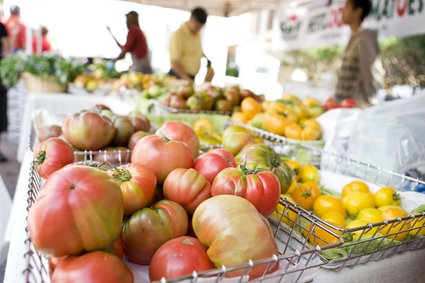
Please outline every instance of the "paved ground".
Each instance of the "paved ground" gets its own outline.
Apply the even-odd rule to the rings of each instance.
[[[7,188],[12,199],[13,199],[14,194],[19,173],[20,165],[16,159],[17,150],[18,144],[12,143],[4,136],[1,140],[0,146],[0,150],[8,159],[8,161],[0,163],[0,173],[3,180]]]

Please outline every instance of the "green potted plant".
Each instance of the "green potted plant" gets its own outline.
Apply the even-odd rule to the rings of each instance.
[[[63,92],[66,90],[68,83],[73,81],[76,77],[84,72],[86,68],[82,63],[75,60],[67,59],[56,54],[30,55],[19,53],[7,57],[0,62],[0,76],[5,86],[10,88],[16,85],[20,79],[23,79],[29,92]]]

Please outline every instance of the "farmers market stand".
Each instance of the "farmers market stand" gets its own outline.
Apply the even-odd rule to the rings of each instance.
[[[343,268],[339,273],[323,268],[315,268],[305,271],[301,277],[300,282],[404,282],[425,282],[425,274],[423,271],[425,268],[425,249],[421,249],[414,251],[409,251],[366,264],[362,264],[351,267]],[[25,152],[20,172],[10,217],[5,237],[5,241],[10,241],[10,244],[4,282],[9,283],[25,282],[26,278],[23,272],[27,265],[26,259],[23,255],[27,252],[26,233],[26,221],[28,192],[30,171],[33,154],[28,151]],[[285,281],[290,283],[290,276]],[[273,282],[271,279],[266,282]]]
[[[24,154],[29,142],[32,125],[32,121],[36,110],[44,109],[55,118],[61,118],[70,113],[74,113],[85,109],[89,109],[98,104],[104,104],[110,107],[116,114],[127,114],[134,109],[134,105],[124,101],[117,96],[109,95],[77,94],[57,93],[28,93],[25,105],[25,109],[22,118],[17,156],[17,161],[22,162]],[[56,122],[60,124],[60,119]]]

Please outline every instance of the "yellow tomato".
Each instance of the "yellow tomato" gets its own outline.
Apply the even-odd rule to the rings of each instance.
[[[309,181],[318,182],[320,178],[319,171],[314,165],[306,165],[302,167],[300,171],[300,177],[302,182],[307,182]]]
[[[409,231],[409,234],[413,235],[424,236],[425,234],[425,218],[423,217],[420,219],[416,220],[416,219],[411,222],[412,226],[411,225],[412,229],[413,230]]]
[[[308,107],[321,106],[320,100],[319,102],[317,99],[310,97],[306,97],[302,99],[303,104],[307,106]]]
[[[285,104],[279,101],[275,101],[270,104],[268,109],[267,112],[273,112],[280,115],[284,116],[290,123],[296,123],[298,120],[298,118],[294,111],[288,108],[287,108]]]
[[[366,237],[370,237],[374,236],[377,231],[378,228],[376,227],[372,227],[374,228],[367,228],[353,231],[352,234],[353,239],[356,240],[360,238],[362,239]],[[368,222],[364,220],[358,219],[356,219],[347,224],[346,228],[348,229],[360,227],[369,225],[368,224]]]
[[[399,193],[393,188],[389,187],[384,187],[380,189],[374,194],[374,200],[377,207],[379,207],[389,205],[394,205],[399,206],[401,205],[401,201]]]
[[[284,135],[285,132],[285,128],[288,126],[289,122],[286,117],[278,114],[274,112],[267,112],[264,117],[264,126],[266,130],[275,134],[280,135]]]
[[[294,189],[294,190],[291,195],[294,201],[303,208],[307,210],[311,210],[313,206],[315,200],[320,196],[321,192],[318,186],[315,182],[308,182],[300,184]]]
[[[387,238],[394,239],[401,241],[408,235],[407,231],[411,228],[411,224],[404,221],[400,221],[402,222],[397,222],[389,224],[381,230],[382,235],[387,235]],[[382,215],[385,220],[389,220],[394,219],[399,217],[401,218],[409,216],[406,211],[400,207],[388,207],[382,210]]]
[[[269,109],[271,104],[272,104],[272,101],[266,100],[262,102],[262,107],[264,112],[265,112]]]
[[[355,191],[345,196],[342,201],[345,208],[351,216],[355,216],[362,210],[367,208],[371,208],[375,207],[373,196],[371,193],[364,192],[360,191]]]
[[[196,134],[203,134],[208,133],[208,134],[212,133],[216,131],[214,124],[212,120],[206,117],[202,118],[197,119],[192,127]]]
[[[297,217],[297,213],[288,208],[288,209],[283,205],[279,202],[275,210],[272,214],[272,215],[276,220],[286,224],[291,227],[293,227],[295,223]],[[288,195],[284,194],[280,196],[282,197],[280,198],[286,198],[286,200],[294,204],[296,204],[296,202]]]
[[[341,200],[333,196],[329,195],[320,195],[315,201],[313,207],[314,213],[318,216],[322,218],[322,216],[326,214],[328,212],[337,212],[346,217],[346,213],[345,209]]]
[[[361,181],[352,181],[343,187],[342,192],[341,194],[343,198],[349,194],[349,193],[357,191],[368,192],[370,192],[369,188],[367,184]]]
[[[245,98],[244,98],[241,104],[241,111],[250,119],[254,117],[257,114],[262,112],[262,106],[260,102],[251,97],[247,97]]]
[[[293,170],[295,174],[295,178],[297,181],[300,180],[301,174],[301,169],[302,165],[298,162],[293,160],[286,160],[285,163]]]
[[[337,227],[341,228],[345,228],[346,227],[346,223],[345,216],[342,214],[338,212],[334,211],[329,211],[324,214],[323,214],[321,218],[325,221],[332,224]]]
[[[316,121],[311,119],[308,120],[305,120],[300,122],[299,124],[295,123],[292,123],[287,126],[285,130],[285,136],[292,139],[305,140],[318,140],[321,134],[321,128],[320,124]]]
[[[369,223],[375,223],[382,222],[384,219],[380,210],[375,208],[367,208],[360,211],[357,216],[356,219],[363,220]]]
[[[249,117],[243,113],[241,112],[236,112],[232,114],[231,119],[232,120],[237,122],[244,123],[244,124],[248,122],[249,121]]]

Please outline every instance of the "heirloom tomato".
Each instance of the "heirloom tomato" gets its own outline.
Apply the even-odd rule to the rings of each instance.
[[[150,263],[149,270],[149,277],[151,281],[158,281],[162,278],[168,279],[172,279],[183,276],[191,275],[195,271],[200,272],[216,268],[215,267],[208,257],[206,249],[197,238],[183,236],[168,241],[159,248],[155,253]]]
[[[254,143],[254,139],[251,132],[248,130],[242,127],[236,126],[229,126],[224,130],[222,140],[224,148],[230,152],[234,155],[238,154],[242,149],[242,148],[248,144]]]
[[[156,187],[157,180],[155,174],[150,169],[143,165],[136,163],[125,165],[111,169],[109,172],[120,186],[123,197],[124,209],[124,215],[130,215],[136,211],[148,205],[152,202]]]
[[[252,144],[244,147],[240,153],[236,157],[237,162],[241,164],[252,170],[256,169],[260,169],[273,172],[277,176],[279,180],[281,190],[281,194],[286,193],[294,180],[294,174],[292,170],[283,162],[281,162],[280,157],[274,150],[263,144]]]
[[[202,244],[207,247],[207,255],[217,268],[224,266],[229,267],[246,263],[250,260],[266,259],[279,254],[278,248],[268,221],[264,218],[250,202],[240,197],[232,195],[219,195],[206,200],[197,207],[192,219],[192,223],[195,234]],[[249,279],[254,279],[261,276],[267,269],[267,273],[273,272],[278,268],[278,264],[263,264],[257,265],[249,270]],[[232,277],[244,275],[245,269],[226,273],[226,276]]]
[[[54,172],[63,167],[74,162],[74,155],[73,150],[70,144],[61,138],[54,137],[48,139],[40,144],[34,154],[35,158],[35,165],[39,173],[42,178],[46,178]]]
[[[169,139],[182,142],[188,145],[188,146],[192,152],[194,158],[198,155],[200,148],[200,143],[198,138],[196,134],[192,128],[185,123],[180,121],[167,121],[156,131],[156,135]]]
[[[264,126],[266,130],[272,133],[279,135],[284,135],[286,127],[290,124],[290,121],[284,116],[272,111],[267,111],[264,117]]]
[[[192,168],[187,169],[181,168],[176,168],[167,177],[163,185],[163,190],[165,198],[178,203],[184,207],[188,213],[192,214],[198,205],[203,201],[211,196],[211,183],[202,175]]]
[[[341,236],[342,232],[325,224],[321,224],[321,226],[317,225],[314,228],[308,236],[309,242],[314,246],[318,245],[321,247],[328,245],[338,243],[342,240],[334,234]],[[345,228],[346,224],[345,217],[341,214],[337,212],[333,211],[329,211],[322,216],[322,220],[339,228]],[[304,235],[308,234],[311,226],[307,224],[306,230],[303,230]],[[324,228],[320,227],[323,226]]]
[[[313,165],[304,165],[306,166],[302,166],[300,170],[300,176],[301,182],[310,182],[308,181],[318,182],[320,178],[319,170]]]
[[[188,217],[184,208],[178,203],[168,200],[163,200],[154,204],[152,208],[146,207],[134,213],[124,224],[122,230],[122,236],[124,251],[128,259],[132,262],[139,264],[148,264],[156,251],[160,246],[169,240],[186,235],[188,224]]]
[[[138,141],[132,152],[131,159],[131,163],[139,163],[148,167],[155,173],[158,183],[162,184],[169,173],[176,168],[191,168],[193,165],[193,161],[192,152],[189,147],[185,143],[173,140],[171,140],[155,135],[149,135]]]
[[[101,251],[97,251],[77,256],[70,256],[61,260],[53,272],[52,283],[78,283],[82,282],[101,283],[113,283],[117,282],[124,283],[132,283],[134,279],[132,271],[117,257],[115,255]]]
[[[110,119],[92,111],[82,111],[65,117],[62,124],[62,132],[67,141],[73,146],[81,150],[98,150],[108,145],[112,140],[115,133],[115,129],[114,125]]]
[[[302,166],[299,162],[292,160],[286,160],[285,163],[286,164],[288,165],[290,169],[294,172],[296,181],[299,181],[301,177],[301,170]]]
[[[115,129],[115,133],[113,138],[111,142],[111,145],[116,146],[127,146],[130,138],[134,132],[134,129],[132,124],[129,118],[125,116],[114,116],[112,119]]]
[[[226,168],[231,167],[236,167],[236,162],[232,154],[228,150],[224,149],[213,149],[199,156],[195,161],[194,165],[194,169],[202,175],[212,184],[215,178],[219,172]]]
[[[78,165],[69,165],[52,174],[43,185],[37,196],[37,200],[30,208],[28,218],[29,233],[35,247],[43,253],[57,257],[76,254],[105,248],[116,239],[120,232],[123,215],[123,198],[119,186],[107,172],[93,167]]]
[[[253,118],[255,115],[262,112],[262,104],[252,97],[247,97],[243,99],[241,103],[241,110],[248,118],[249,119]]]
[[[279,180],[276,175],[269,171],[258,172],[255,170],[250,170],[242,165],[238,168],[226,168],[219,173],[215,179],[211,188],[211,195],[214,196],[225,194],[235,195],[249,200],[258,210],[262,215],[267,216],[271,214],[275,209],[279,201],[280,193],[280,187]]]
[[[313,119],[307,119],[309,120],[302,121],[298,124],[294,123],[289,124],[285,129],[284,135],[288,138],[300,140],[316,140],[320,138],[321,132],[321,127],[319,123],[315,120]]]

